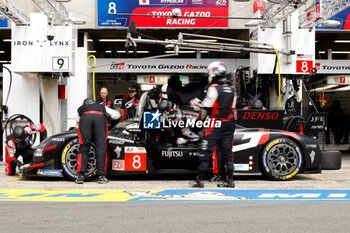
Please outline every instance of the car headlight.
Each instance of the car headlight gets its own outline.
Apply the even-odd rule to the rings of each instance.
[[[36,157],[42,157],[42,153],[43,151],[47,146],[51,140],[49,139],[51,138],[46,138],[45,140],[41,142],[34,152],[33,156]]]

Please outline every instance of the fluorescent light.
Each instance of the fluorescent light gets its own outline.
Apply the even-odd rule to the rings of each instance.
[[[208,53],[208,51],[201,51],[201,53]]]
[[[149,52],[150,51],[145,51],[141,50],[136,52],[139,54],[148,54]],[[124,50],[119,50],[115,52],[119,53],[126,53],[126,51]],[[113,51],[109,50],[106,50],[105,53],[110,53]],[[133,53],[133,50],[130,50],[129,53]]]
[[[349,54],[350,52],[350,51],[332,51],[332,54]]]
[[[5,51],[0,51],[1,54],[5,53]]]
[[[100,39],[97,41],[102,42],[124,42],[127,40],[125,39]]]
[[[346,86],[336,89],[338,91],[343,91],[350,90],[350,86],[348,86],[350,85]]]
[[[11,42],[11,39],[3,39],[3,42]]]
[[[11,61],[0,60],[0,63],[11,63]]]
[[[350,40],[334,40],[334,43],[350,43]]]
[[[179,51],[179,53],[194,53],[197,51]],[[165,51],[165,53],[169,54],[176,53],[174,51]]]
[[[325,86],[313,89],[310,91],[316,91],[317,92],[326,90],[331,89],[340,85],[332,84],[327,84],[329,85],[325,85]]]
[[[91,50],[86,52],[90,53],[96,53],[96,51],[94,50]]]
[[[87,39],[88,42],[93,42],[93,39],[89,39],[91,38]]]
[[[325,54],[325,51],[319,51],[319,54]]]

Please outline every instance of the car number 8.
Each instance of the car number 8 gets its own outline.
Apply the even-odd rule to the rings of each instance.
[[[141,157],[139,155],[135,155],[133,158],[133,162],[132,164],[133,168],[138,169],[140,168],[142,164],[141,163]]]

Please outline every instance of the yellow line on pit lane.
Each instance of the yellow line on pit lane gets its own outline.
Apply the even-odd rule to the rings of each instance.
[[[16,177],[18,178],[15,178],[11,180],[4,184],[11,184],[23,178],[19,177]]]
[[[317,176],[312,174],[308,174],[308,176],[315,178],[320,180],[325,181],[336,186],[341,186],[341,184],[337,182],[333,181],[323,177]]]
[[[123,190],[65,190],[31,189],[0,189],[0,201],[35,201],[56,202],[60,201],[71,202],[75,201],[82,202],[104,202],[108,201],[119,202],[123,202],[138,198],[138,196],[133,196]],[[151,194],[163,191],[164,190],[145,190]],[[141,189],[137,191],[142,191]]]

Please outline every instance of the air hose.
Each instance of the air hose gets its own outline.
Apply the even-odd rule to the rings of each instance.
[[[274,46],[270,44],[269,46],[271,46],[274,50],[276,54],[278,66],[278,87],[279,103],[279,107],[281,110],[281,81],[280,68],[280,64],[278,52]]]
[[[88,68],[93,69],[93,83],[92,81],[93,85],[93,99],[96,100],[95,91],[95,75],[96,61],[96,57],[94,55],[90,55],[87,59],[86,63],[87,62],[88,63],[89,59],[92,58],[94,59],[94,63],[93,66],[90,66],[88,65]]]

